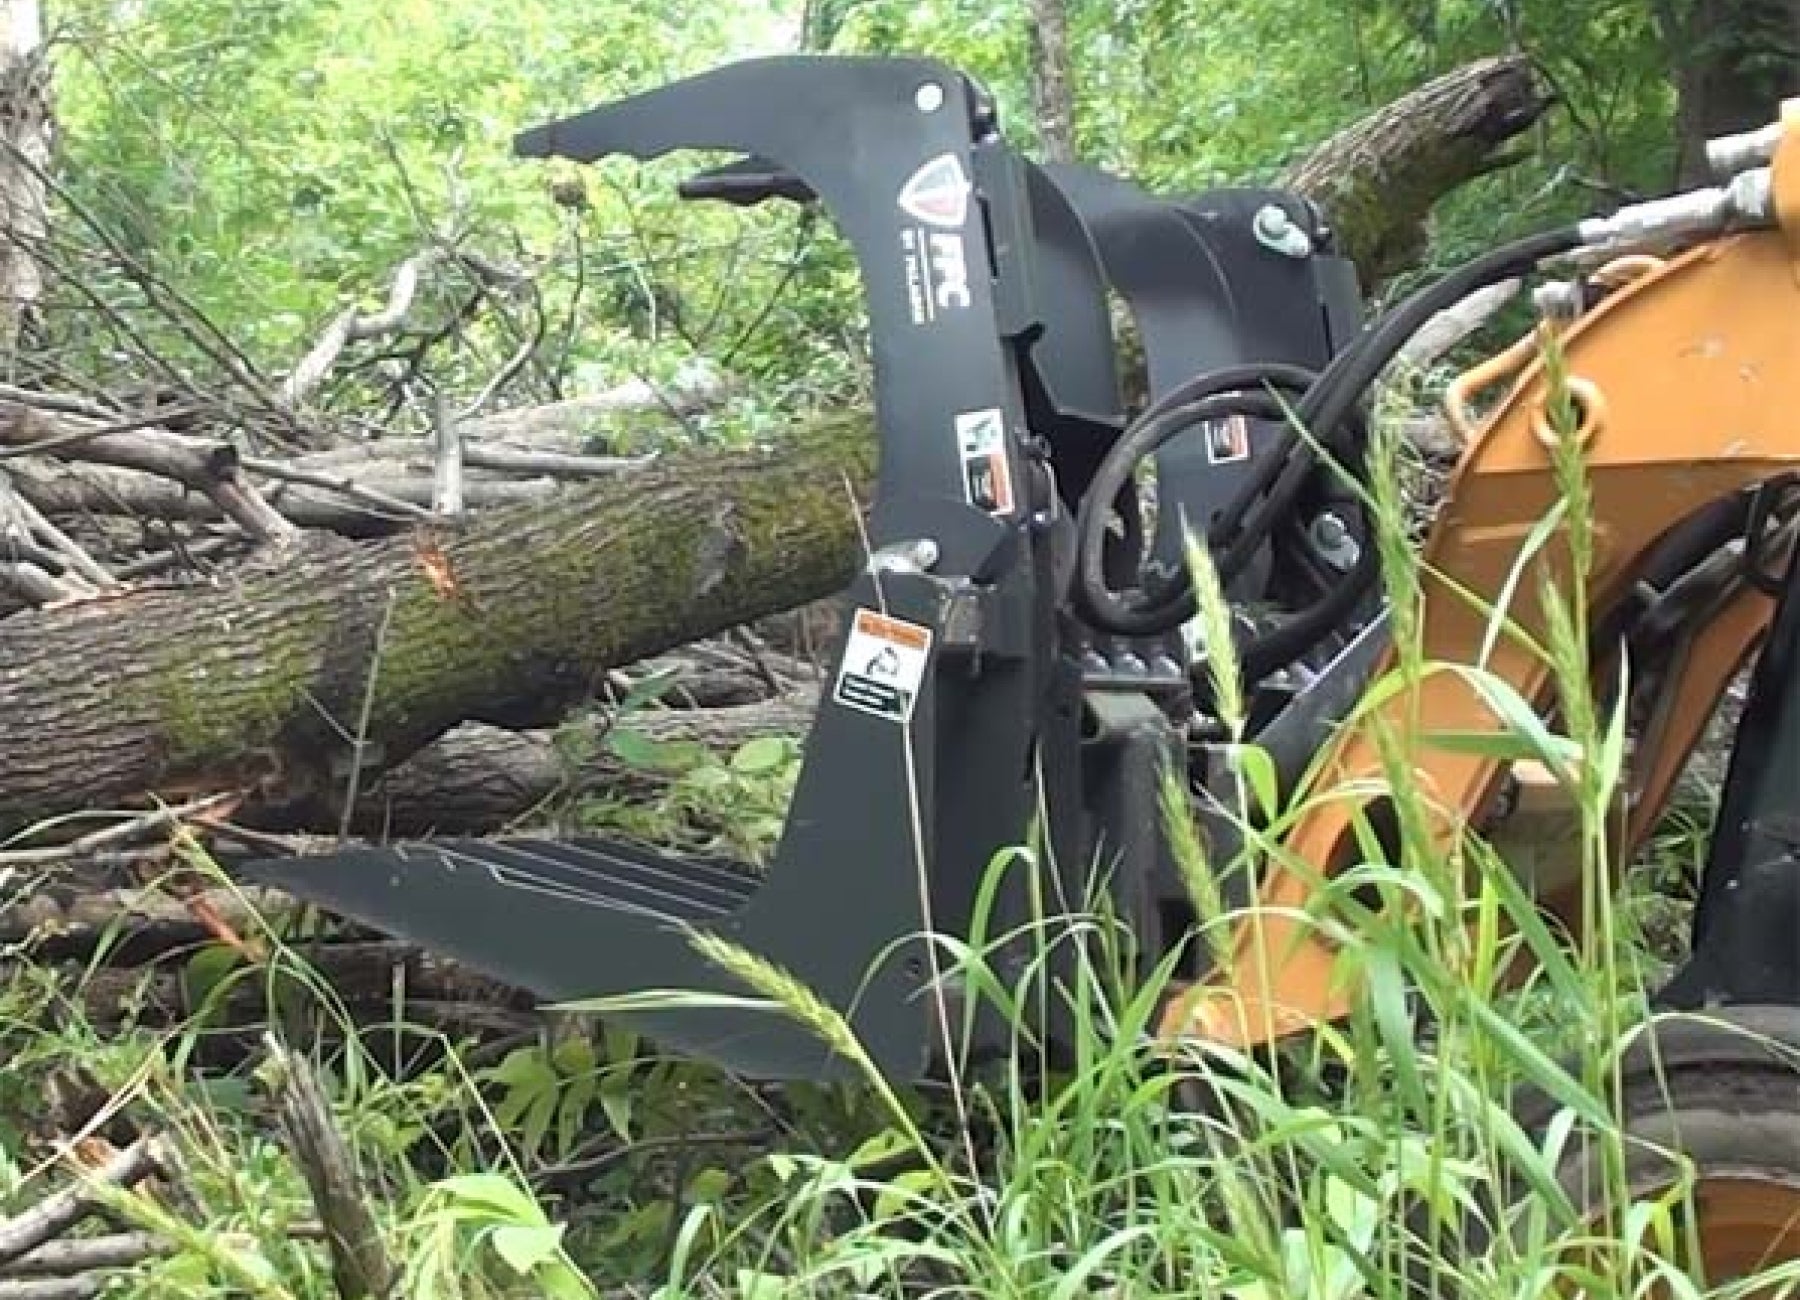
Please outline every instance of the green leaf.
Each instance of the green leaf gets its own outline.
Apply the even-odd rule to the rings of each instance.
[[[552,1050],[552,1060],[557,1071],[564,1076],[577,1076],[593,1072],[598,1067],[598,1058],[592,1042],[584,1036],[572,1035],[560,1039]]]
[[[661,698],[677,681],[681,672],[680,667],[671,667],[647,675],[633,684],[617,707],[618,714],[627,714]]]
[[[1565,786],[1572,784],[1565,765],[1580,753],[1567,738],[1552,733],[1531,704],[1506,680],[1485,671],[1456,666],[1453,670],[1466,680],[1515,737],[1529,743],[1526,753],[1544,763]]]
[[[558,1257],[565,1229],[561,1224],[507,1224],[495,1228],[488,1238],[496,1253],[520,1277],[528,1277],[543,1264]]]
[[[607,732],[605,742],[607,749],[617,758],[629,766],[652,771],[677,772],[691,768],[708,757],[703,747],[680,742],[662,742],[628,729],[615,728]]]
[[[867,1139],[852,1152],[845,1163],[852,1169],[865,1169],[869,1166],[890,1160],[910,1150],[911,1144],[906,1135],[895,1129],[887,1129]]]
[[[206,1001],[232,971],[238,967],[242,960],[237,950],[227,944],[220,943],[203,946],[187,961],[184,971],[184,981],[187,986],[186,995],[192,1005]]]
[[[536,1202],[513,1181],[497,1174],[477,1173],[450,1176],[433,1183],[432,1190],[449,1202],[454,1218],[484,1218],[490,1221],[522,1223],[544,1223],[542,1212]]]
[[[793,750],[789,741],[778,737],[760,737],[746,742],[732,755],[731,768],[741,775],[766,775],[778,771],[789,763]]]
[[[708,1167],[695,1174],[688,1184],[686,1199],[691,1203],[714,1203],[722,1199],[732,1186],[734,1176],[727,1170],[716,1167]]]
[[[1448,731],[1426,730],[1420,735],[1423,743],[1448,752],[1479,756],[1505,762],[1539,759],[1542,752],[1542,745],[1510,731]],[[1560,763],[1578,762],[1581,752],[1580,747],[1566,738],[1553,737]]]
[[[599,1088],[599,1101],[613,1132],[623,1141],[631,1142],[635,1092],[632,1072],[624,1070],[610,1070],[601,1078]]]
[[[741,1300],[781,1300],[790,1294],[790,1279],[776,1275],[753,1270],[739,1269],[736,1276],[737,1287],[734,1294]]]
[[[1263,816],[1270,819],[1279,813],[1279,781],[1273,757],[1264,749],[1255,745],[1240,745],[1233,750],[1235,761],[1249,791],[1254,796]]]

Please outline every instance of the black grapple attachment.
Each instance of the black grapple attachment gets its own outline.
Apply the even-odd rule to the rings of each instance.
[[[1303,258],[1231,232],[1274,202],[1318,245],[1310,216],[1281,195],[1165,203],[1092,172],[1038,167],[1005,146],[983,90],[956,71],[928,60],[792,56],[739,63],[522,133],[519,154],[594,162],[617,154],[645,161],[682,149],[731,151],[741,159],[688,181],[686,195],[748,204],[774,198],[822,204],[860,261],[872,339],[880,443],[870,542],[777,852],[766,871],[599,839],[418,842],[252,864],[249,875],[559,1002],[669,990],[742,996],[749,990],[693,946],[695,933],[713,934],[785,970],[847,1015],[874,1062],[896,1078],[929,1074],[942,1048],[929,935],[967,936],[995,856],[1036,840],[1058,876],[1049,893],[1079,900],[1100,863],[1148,934],[1168,874],[1155,828],[1159,766],[1181,766],[1186,669],[1120,676],[1069,605],[1070,510],[1126,422],[1107,289],[1126,299],[1146,340],[1153,390],[1243,357],[1321,363],[1347,329],[1355,298],[1319,246]],[[809,1031],[778,1015],[703,1006],[633,1012],[638,1029],[667,1046],[758,1077],[834,1077],[848,1067]],[[1244,455],[1170,456],[1175,490],[1203,499]],[[988,926],[997,933],[1027,917],[1024,881],[1001,892]]]

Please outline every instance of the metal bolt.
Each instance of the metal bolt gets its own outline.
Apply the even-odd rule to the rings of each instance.
[[[1253,232],[1259,243],[1273,251],[1292,258],[1305,258],[1312,252],[1312,243],[1305,231],[1295,225],[1285,210],[1277,204],[1266,204],[1258,210],[1253,220]]]
[[[1348,571],[1357,563],[1361,554],[1360,547],[1341,517],[1328,511],[1314,518],[1310,526],[1310,538],[1315,549],[1326,563],[1341,571]]]
[[[945,94],[942,86],[934,82],[926,82],[919,86],[915,93],[915,104],[920,112],[929,114],[935,112],[942,107],[945,101]]]
[[[873,573],[919,573],[933,569],[940,557],[940,548],[933,538],[919,538],[895,543],[874,552],[869,559],[868,570]]]

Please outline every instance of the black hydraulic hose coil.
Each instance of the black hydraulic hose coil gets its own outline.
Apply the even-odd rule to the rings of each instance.
[[[1317,456],[1299,431],[1306,430],[1329,451],[1348,450],[1351,462],[1359,461],[1364,432],[1355,415],[1370,386],[1404,345],[1432,316],[1480,289],[1529,271],[1542,261],[1580,245],[1579,232],[1572,227],[1532,235],[1488,252],[1409,296],[1336,356],[1322,373],[1284,364],[1237,365],[1198,376],[1164,395],[1129,426],[1098,467],[1078,515],[1075,597],[1086,618],[1102,630],[1125,636],[1158,635],[1194,617],[1193,584],[1186,574],[1135,604],[1107,587],[1101,562],[1109,513],[1144,458],[1192,424],[1240,415],[1284,426],[1280,448],[1263,458],[1263,467],[1224,513],[1204,528],[1222,581],[1233,579],[1291,509],[1317,468]],[[1379,578],[1378,549],[1368,543],[1346,578],[1316,604],[1241,648],[1246,671],[1258,676],[1291,661],[1348,614]]]

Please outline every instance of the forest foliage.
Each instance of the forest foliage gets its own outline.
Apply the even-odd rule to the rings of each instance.
[[[205,380],[218,360],[181,321],[199,318],[264,374],[284,374],[347,304],[378,305],[396,268],[429,246],[463,254],[426,280],[406,332],[348,356],[311,401],[370,431],[429,429],[439,395],[465,400],[519,356],[507,403],[543,402],[706,364],[733,376],[732,402],[685,425],[690,435],[740,441],[867,392],[855,261],[811,213],[681,203],[673,183],[705,160],[577,169],[513,157],[517,130],[740,57],[797,50],[926,54],[965,69],[995,92],[1009,137],[1033,145],[1031,27],[1042,0],[512,0],[60,0],[47,6],[54,66],[56,278],[15,368],[47,387]],[[1578,1096],[1549,1053],[1589,1035],[1595,1013],[1634,1014],[1646,946],[1636,911],[1606,912],[1605,950],[1580,967],[1556,955],[1532,988],[1504,988],[1499,940],[1470,949],[1456,910],[1479,905],[1485,923],[1520,904],[1506,873],[1478,852],[1472,899],[1448,885],[1432,925],[1360,936],[1377,987],[1367,1006],[1287,1077],[1248,1068],[1232,1134],[1182,1124],[1182,1083],[1101,1042],[1053,1101],[1008,1076],[950,1123],[937,1096],[747,1089],[677,1062],[638,1058],[627,1035],[488,1038],[466,1058],[396,1033],[426,1066],[410,1072],[348,1049],[329,1066],[338,1110],[412,1296],[595,1295],[602,1286],[663,1275],[662,1297],[866,1294],[903,1272],[1007,1296],[1130,1295],[1118,1276],[1161,1278],[1164,1294],[1331,1300],[1408,1294],[1378,1247],[1418,1197],[1446,1214],[1476,1202],[1495,1165],[1538,1155],[1488,1107],[1520,1075],[1560,1097]],[[1705,0],[1067,0],[1077,154],[1163,191],[1269,180],[1332,132],[1436,74],[1492,53],[1527,53],[1556,101],[1506,165],[1439,204],[1422,274],[1521,233],[1671,188],[1684,165],[1682,79]],[[276,949],[266,972],[209,949],[180,978],[205,1011],[179,1034],[102,1032],[84,1023],[48,969],[0,988],[0,1209],[28,1200],[17,1132],[69,1065],[189,1143],[187,1201],[207,1230],[125,1215],[180,1242],[173,1258],[146,1270],[140,1295],[331,1295],[318,1251],[295,1236],[313,1203],[264,1123],[255,1080],[200,1069],[233,986],[265,977],[283,998],[332,1004],[333,993]],[[676,801],[736,812],[744,839],[770,839],[794,746],[768,737],[676,785]],[[1471,1275],[1483,1295],[1533,1295],[1549,1255],[1523,1250]],[[1416,850],[1367,883],[1398,898],[1438,887]],[[1148,1034],[1148,1002],[1126,1000],[1114,1029]],[[1617,1261],[1674,1220],[1634,1219]],[[1530,1225],[1538,1246],[1555,1235],[1549,1185]],[[1438,1037],[1417,1055],[1405,1033],[1422,1007]],[[1588,831],[1603,815],[1611,769],[1594,772]],[[1276,1187],[1307,1208],[1299,1227],[1280,1216]],[[980,1129],[985,1165],[953,1148]]]
[[[271,369],[291,364],[334,311],[377,292],[390,270],[438,236],[536,272],[538,301],[516,315],[483,314],[468,283],[433,285],[430,320],[473,345],[429,384],[454,386],[501,359],[536,315],[562,344],[525,395],[601,386],[630,371],[663,376],[701,356],[741,368],[767,407],[844,391],[846,355],[860,348],[854,266],[833,236],[787,208],[743,212],[677,200],[672,182],[704,159],[575,170],[511,157],[515,130],[735,58],[796,49],[931,55],[966,69],[995,93],[1007,133],[1031,148],[1027,0],[816,0],[811,6],[608,0],[577,6],[534,0],[503,6],[399,0],[174,0],[144,5],[76,0],[54,7],[59,176],[70,200]],[[1474,57],[1520,49],[1535,58],[1558,101],[1517,164],[1451,197],[1440,210],[1433,257],[1452,262],[1496,238],[1670,184],[1676,143],[1667,47],[1646,6],[1620,0],[1228,1],[1196,10],[1178,0],[1070,4],[1075,139],[1081,157],[1166,190],[1266,181],[1332,131],[1434,74]],[[101,348],[88,311],[70,312],[69,348]],[[110,289],[126,304],[137,290],[120,282]]]

